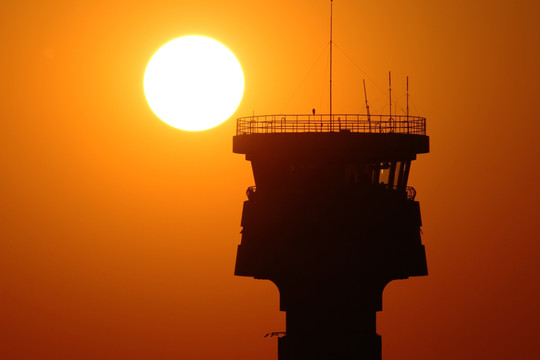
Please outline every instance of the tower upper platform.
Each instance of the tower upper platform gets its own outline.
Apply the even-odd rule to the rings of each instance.
[[[356,158],[361,157],[366,159],[381,160],[414,160],[417,154],[429,152],[429,138],[426,134],[426,119],[418,116],[391,115],[335,114],[319,114],[285,115],[281,114],[244,117],[237,119],[236,135],[233,139],[233,152],[245,154],[248,160],[255,158],[282,155],[297,157],[324,157],[329,156],[333,157],[337,154],[347,154]]]

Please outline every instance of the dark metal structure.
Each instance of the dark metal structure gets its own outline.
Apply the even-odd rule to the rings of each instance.
[[[233,140],[233,152],[245,155],[252,165],[255,182],[247,191],[248,200],[244,202],[242,218],[242,239],[237,252],[235,275],[271,280],[279,287],[281,311],[286,311],[286,334],[278,340],[278,360],[321,359],[381,359],[381,338],[376,332],[376,312],[382,310],[382,291],[391,280],[427,275],[426,257],[420,234],[421,220],[419,204],[415,199],[415,190],[407,185],[411,164],[418,154],[430,151],[425,118],[408,116],[330,114],[324,115],[275,115],[240,118],[237,123],[237,133]]]

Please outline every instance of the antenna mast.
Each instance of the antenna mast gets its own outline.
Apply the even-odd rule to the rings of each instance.
[[[407,121],[409,117],[409,80],[407,75],[406,80],[406,91],[407,109]]]
[[[392,106],[392,99],[391,78],[391,71],[389,71],[389,124],[391,129],[392,127],[392,110],[391,112]]]
[[[406,120],[407,126],[407,133],[409,133],[409,80],[407,75],[406,80],[406,88],[407,94],[406,98],[407,102],[407,116]]]
[[[332,55],[333,48],[332,33],[333,7],[333,0],[331,0],[331,7],[330,28],[330,102],[329,106],[330,120],[331,126],[331,128],[333,124],[332,117],[332,63],[333,53]]]
[[[391,112],[392,106],[392,98],[391,79],[391,71],[389,71],[389,110],[390,120],[392,116],[392,110]]]
[[[363,79],[363,84],[365,100],[366,110],[368,119],[369,129],[370,134],[371,132],[371,127],[370,112],[367,98],[367,94],[365,82],[365,79]]]

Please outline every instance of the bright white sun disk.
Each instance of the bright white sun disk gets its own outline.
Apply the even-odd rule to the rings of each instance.
[[[186,36],[170,41],[157,51],[151,59],[146,69],[144,79],[144,91],[150,107],[159,118],[170,125],[183,130],[196,131],[205,130],[216,126],[228,119],[236,110],[242,98],[244,87],[244,78],[240,64],[232,52],[226,47],[217,41],[203,36]]]

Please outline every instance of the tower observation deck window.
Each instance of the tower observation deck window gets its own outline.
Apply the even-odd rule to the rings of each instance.
[[[390,163],[380,163],[379,167],[378,168],[379,170],[378,183],[387,185],[389,183],[391,168]]]
[[[396,162],[382,163],[379,164],[379,172],[378,181],[374,181],[374,183],[384,184],[393,189],[403,190],[406,188],[407,184],[410,167],[410,161],[394,161]]]
[[[389,190],[405,191],[410,167],[410,160],[402,161],[387,161],[383,162],[375,161],[341,162],[327,163],[323,164],[307,160],[284,163],[277,163],[273,161],[256,161],[252,163],[255,181],[258,191],[266,193],[267,189],[281,193],[304,194],[331,191],[341,189],[369,191],[373,187],[380,189],[385,188]]]
[[[347,163],[345,166],[345,184],[348,185],[365,186],[373,184],[373,169],[371,163]]]

